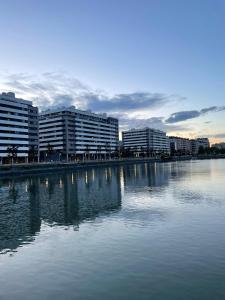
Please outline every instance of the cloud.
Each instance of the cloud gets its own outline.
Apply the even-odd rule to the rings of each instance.
[[[213,138],[219,138],[224,139],[225,137],[225,133],[218,133],[216,134],[210,134],[204,135],[204,137]]]
[[[209,112],[217,112],[218,111],[218,107],[216,106],[212,106],[212,107],[201,109],[199,113],[201,114],[205,114]]]
[[[104,94],[88,93],[81,96],[81,97],[86,103],[89,108],[95,111],[101,111],[99,112],[107,111],[111,112],[128,111],[135,111],[143,109],[152,109],[160,107],[165,105],[171,101],[175,101],[179,96],[171,95],[166,95],[158,93],[136,92],[134,93],[116,94],[115,96],[109,97]]]
[[[199,117],[200,116],[200,112],[194,110],[192,111],[182,111],[171,114],[169,118],[164,122],[168,123],[175,123],[183,121],[190,119]]]
[[[121,113],[119,117],[120,123],[120,127],[122,131],[127,130],[131,128],[141,128],[148,127],[158,129],[166,132],[181,131],[186,131],[190,129],[186,126],[184,127],[180,125],[174,124],[168,124],[164,122],[164,118],[162,117],[155,117],[144,119],[131,118],[127,115],[121,115]],[[117,115],[114,116],[118,117]]]
[[[198,110],[182,111],[171,114],[170,117],[165,120],[165,122],[170,124],[172,123],[176,123],[196,118],[211,112],[219,112],[225,110],[225,106],[217,107],[219,106],[211,106],[213,107],[204,108],[199,111]]]
[[[50,107],[70,106],[74,104],[77,108],[84,109],[90,109],[96,112],[120,113],[121,112],[136,112],[158,108],[164,106],[168,103],[175,102],[182,100],[183,98],[177,95],[168,95],[161,93],[140,92],[117,94],[110,96],[103,91],[96,90],[81,82],[77,79],[72,77],[72,78],[63,73],[51,72],[47,72],[37,76],[22,73],[14,74],[8,74],[5,78],[4,84],[8,90],[12,90],[18,95],[33,100],[34,104],[39,106],[42,111]]]
[[[75,78],[69,76],[65,73],[61,72],[46,72],[38,75],[34,75],[25,73],[9,74],[0,74],[3,83],[1,86],[4,91],[11,91],[15,92],[17,96],[26,99],[32,100],[35,105],[39,106],[41,111],[49,108],[58,107],[67,107],[73,105],[80,109],[90,109],[95,112],[105,112],[120,119],[120,126],[122,130],[126,130],[130,128],[153,127],[167,132],[178,131],[190,131],[191,129],[186,123],[184,127],[180,122],[196,118],[212,112],[217,112],[225,110],[225,106],[211,106],[200,110],[180,111],[173,113],[167,118],[160,116],[158,117],[146,117],[147,113],[151,116],[151,112],[155,109],[166,107],[169,104],[176,104],[186,98],[174,94],[154,93],[143,91],[139,91],[131,93],[120,93],[113,95],[109,95],[104,91],[94,89]]]
[[[23,73],[11,74],[4,76],[5,80],[3,84],[6,89],[14,92],[21,97],[29,99],[33,101],[35,105],[39,106],[41,110],[51,107],[60,106],[70,106],[76,104],[80,104],[78,98],[75,102],[75,99],[83,93],[88,93],[91,89],[86,85],[85,85],[78,80],[70,77],[62,73],[52,72],[48,72],[37,76],[32,75]]]

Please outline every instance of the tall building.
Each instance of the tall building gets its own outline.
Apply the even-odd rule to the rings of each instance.
[[[31,101],[20,99],[15,97],[15,94],[10,92],[11,93],[4,93],[0,94],[0,158],[2,163],[8,160],[9,153],[8,148],[13,146],[17,147],[17,153],[18,161],[22,162],[27,161],[29,148],[32,146],[38,148],[38,108],[33,106]]]
[[[152,153],[168,153],[170,152],[169,141],[168,137],[167,137],[165,132],[155,129],[149,128],[145,127],[147,128],[139,129],[133,129],[126,131],[122,132],[122,139],[124,148],[127,149],[134,150],[138,152],[144,151],[148,151]]]
[[[63,158],[66,159],[83,158],[84,156],[93,157],[105,155],[116,151],[118,146],[118,140],[119,136],[118,129],[118,119],[109,117],[105,114],[96,114],[89,111],[84,111],[76,109],[73,105],[71,107],[45,111],[40,114],[39,121],[39,129],[40,151],[42,159],[48,155],[49,150],[55,153],[54,159],[59,159]]]
[[[175,136],[170,136],[169,138],[171,154],[175,154],[186,155],[191,154],[192,150],[192,148],[191,141],[189,139]]]

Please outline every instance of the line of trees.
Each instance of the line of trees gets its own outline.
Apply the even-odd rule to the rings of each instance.
[[[19,149],[20,147],[17,145],[12,145],[8,147],[7,148],[7,157],[11,164],[17,163],[19,160],[19,155],[18,157]],[[28,160],[29,162],[33,162],[38,161],[38,150],[37,146],[31,145],[28,151]]]
[[[98,145],[96,151],[91,153],[90,145],[86,145],[83,155],[78,156],[77,154],[70,155],[69,159],[73,161],[76,159],[82,159],[86,160],[95,159],[99,159],[124,158],[147,157],[152,157],[159,156],[163,158],[169,155],[164,152],[157,153],[152,150],[154,149],[146,149],[142,147],[138,148],[138,147],[131,148],[117,147],[115,151],[111,151],[110,143],[106,143],[104,146]],[[44,153],[42,153],[41,161],[52,161],[66,159],[66,156],[61,152],[55,151],[53,145],[49,144],[47,146],[47,151]],[[205,148],[203,146],[199,146],[198,155],[210,155],[225,154],[225,149],[220,149],[215,147]],[[8,158],[11,164],[13,164],[19,161],[18,155],[19,151],[19,146],[12,145],[7,148]],[[39,161],[38,156],[39,155],[37,146],[32,145],[28,151],[28,162],[35,162]]]
[[[202,146],[200,146],[198,152],[199,155],[212,155],[225,154],[225,149],[220,149],[216,147],[205,148]]]

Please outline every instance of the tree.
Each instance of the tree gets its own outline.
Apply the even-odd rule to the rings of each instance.
[[[140,156],[144,157],[145,155],[145,149],[142,145],[140,148]]]
[[[13,145],[11,147],[10,145],[7,149],[8,156],[11,160],[11,163],[12,165],[17,157],[18,151],[19,146]]]
[[[107,154],[108,152],[108,156],[110,159],[111,148],[110,147],[110,143],[108,142],[105,143],[106,159],[107,158]]]
[[[204,154],[205,154],[205,148],[201,145],[198,150],[198,154],[201,154],[199,155]]]
[[[117,145],[113,154],[113,157],[116,158],[120,158],[120,155],[119,146]]]
[[[37,146],[33,145],[31,145],[29,149],[28,154],[29,161],[30,161],[34,162],[36,157],[38,156],[38,151]]]
[[[103,146],[99,145],[97,147],[97,156],[99,160],[99,156],[101,157],[101,152],[102,147]],[[99,154],[100,154],[100,155],[99,155]]]
[[[89,158],[87,159],[90,160],[90,148],[89,144],[86,144],[85,147],[85,156]]]
[[[53,145],[52,145],[49,143],[48,142],[47,149],[47,154],[48,158],[51,157],[54,152],[54,149]]]
[[[48,154],[52,154],[53,152],[53,145],[52,145],[49,143],[48,142],[47,149]]]

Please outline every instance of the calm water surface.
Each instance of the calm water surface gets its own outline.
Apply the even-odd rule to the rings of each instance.
[[[154,164],[140,164],[123,167],[103,168],[68,173],[0,180],[0,299],[52,299],[56,300],[60,299],[130,299],[197,299],[225,299],[225,160],[207,160],[201,161]]]

